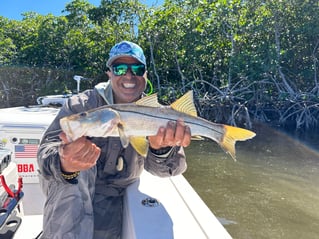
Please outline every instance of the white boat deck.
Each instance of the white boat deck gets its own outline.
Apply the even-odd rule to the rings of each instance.
[[[193,238],[200,239],[204,238],[225,239],[231,239],[231,237],[225,229],[183,176],[177,176],[169,178],[158,178],[144,171],[140,180],[130,186],[127,190],[125,197],[125,205],[123,219],[123,239],[182,239]],[[42,229],[42,214],[22,216],[22,222],[13,239],[32,239],[37,238]],[[38,195],[36,202],[42,203],[41,195]],[[24,207],[25,211],[33,212],[30,208]],[[34,193],[32,197],[37,197]]]
[[[171,239],[169,238],[181,239],[194,238],[199,239],[203,238],[226,239],[232,238],[214,215],[182,175],[168,178],[162,178],[156,177],[144,171],[139,182],[135,183],[128,188],[126,193],[124,215],[123,235],[123,239]],[[144,206],[142,202],[146,202],[148,198],[150,202],[150,206]]]
[[[26,215],[22,217],[22,222],[18,230],[14,236],[14,239],[37,239],[39,235],[42,231],[42,215]]]

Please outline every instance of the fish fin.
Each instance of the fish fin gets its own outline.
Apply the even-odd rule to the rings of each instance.
[[[127,136],[125,134],[123,124],[119,123],[118,126],[118,131],[121,143],[124,148],[128,148],[127,147],[129,144],[129,140]]]
[[[147,96],[144,97],[135,102],[135,104],[144,106],[155,107],[159,107],[163,106],[158,102],[158,97],[156,92],[155,94],[154,94]]]
[[[195,135],[191,137],[191,140],[204,140],[204,138],[198,135]]]
[[[252,131],[241,128],[225,125],[224,124],[224,128],[225,132],[223,138],[221,142],[219,142],[220,146],[224,149],[226,153],[229,153],[232,158],[236,161],[235,149],[235,145],[236,141],[245,141],[245,140],[253,138],[256,134],[253,132]]]
[[[197,112],[196,108],[194,104],[193,97],[193,91],[188,91],[188,92],[171,104],[170,107],[175,110],[192,116],[197,117]]]
[[[137,152],[139,154],[144,157],[146,157],[148,152],[149,144],[146,138],[147,137],[136,137],[132,136],[131,138],[130,136],[130,143],[132,146]]]

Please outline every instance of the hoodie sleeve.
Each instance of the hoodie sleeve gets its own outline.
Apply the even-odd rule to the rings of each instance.
[[[166,177],[173,176],[181,174],[185,172],[187,167],[185,153],[184,154],[184,149],[181,147],[174,147],[168,152],[164,154],[158,155],[154,153],[153,153],[150,148],[147,158],[145,160],[144,168],[149,172],[154,175],[161,177]]]
[[[60,119],[68,115],[85,111],[91,108],[97,107],[98,101],[97,97],[92,96],[92,91],[87,91],[79,95],[69,98],[60,110],[58,114],[44,134],[41,141],[38,152],[37,160],[39,168],[40,177],[49,180],[53,180],[61,182],[66,182],[61,175],[61,169],[60,160],[59,156],[58,151],[61,141],[59,135],[62,131],[59,123]]]

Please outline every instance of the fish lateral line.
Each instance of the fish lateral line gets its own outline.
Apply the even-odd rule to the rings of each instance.
[[[187,125],[191,127],[192,125],[208,129],[220,134],[224,133],[213,128],[214,127],[223,126],[223,124],[215,123],[214,123],[203,118],[197,117],[191,115],[187,115],[181,112],[177,112],[177,113],[181,113],[180,115],[176,115],[176,117],[163,116],[159,115],[154,116],[156,115],[146,112],[141,112],[137,110],[133,110],[119,109],[114,108],[114,111],[118,111],[120,113],[124,113],[122,114],[129,113],[136,114],[144,116],[151,118],[153,118],[170,121],[176,121],[181,118],[184,122],[186,126]],[[175,111],[168,106],[164,106],[167,108],[173,112]],[[192,118],[195,121],[191,121]],[[201,122],[196,122],[196,121],[200,121]]]

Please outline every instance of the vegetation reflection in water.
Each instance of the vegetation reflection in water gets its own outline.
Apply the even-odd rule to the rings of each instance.
[[[234,239],[280,238],[298,239],[302,238],[313,239],[318,238],[319,232],[319,153],[284,134],[264,126],[258,126],[255,130],[257,136],[250,141],[237,143],[237,162],[233,161],[230,157],[224,154],[217,145],[212,146],[211,141],[194,141],[186,150],[188,161],[188,170],[184,175],[214,213],[221,221]]]

